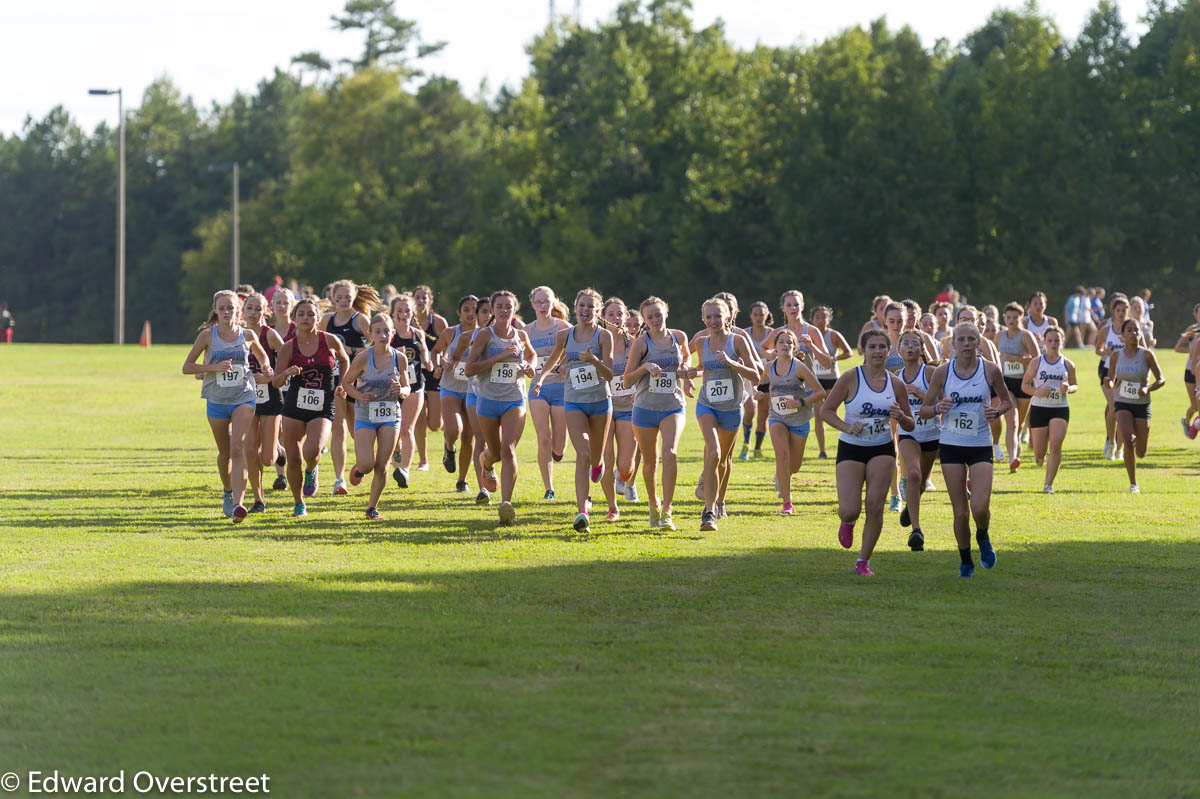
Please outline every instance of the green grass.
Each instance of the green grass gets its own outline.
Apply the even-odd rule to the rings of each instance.
[[[676,535],[651,533],[639,509],[582,537],[574,532],[570,458],[556,470],[560,501],[543,504],[530,435],[522,442],[517,527],[497,530],[494,513],[458,496],[445,472],[414,473],[414,488],[385,492],[383,525],[364,522],[364,493],[334,501],[329,468],[306,521],[290,519],[290,499],[272,493],[267,514],[235,527],[222,516],[212,445],[195,381],[178,374],[184,348],[0,347],[0,439],[0,771],[55,770],[78,775],[147,769],[161,775],[268,773],[279,796],[964,796],[1200,796],[1194,761],[1200,722],[1196,448],[1176,426],[1184,407],[1180,356],[1161,354],[1171,383],[1158,394],[1141,496],[1129,496],[1123,466],[1098,459],[1103,437],[1094,355],[1075,353],[1082,378],[1057,495],[1043,496],[1039,469],[997,475],[991,534],[1001,557],[995,570],[959,581],[945,492],[928,495],[923,512],[928,552],[910,553],[895,514],[888,514],[872,581],[852,575],[853,556],[836,546],[832,460],[805,463],[792,520],[778,517],[770,461],[735,464],[729,519],[716,534],[700,534],[690,487],[699,468],[698,434],[691,419],[685,437]]]

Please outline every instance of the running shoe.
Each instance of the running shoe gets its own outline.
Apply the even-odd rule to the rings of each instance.
[[[1019,440],[1022,445],[1028,445],[1030,438],[1030,434],[1028,430],[1024,430],[1021,434]]]
[[[490,492],[494,492],[498,490],[498,480],[493,466],[492,468],[484,470],[483,475],[483,481],[484,485]]]
[[[319,486],[318,475],[318,470],[311,472],[305,472],[304,477],[304,483],[302,492],[303,496],[310,497],[314,495],[317,491]]]
[[[716,504],[715,509],[716,517],[718,520],[722,520],[728,518],[728,515],[726,511],[725,502],[720,502]]]
[[[658,508],[651,506],[649,508],[649,527],[652,529],[659,529],[661,525],[660,513]]]
[[[232,519],[234,523],[239,523],[243,521],[249,513],[243,504],[236,504],[232,513]]]
[[[1053,487],[1049,485],[1044,485],[1043,489],[1043,493],[1048,494],[1055,494]]]
[[[1187,430],[1187,438],[1194,440],[1200,432],[1200,416],[1198,416]]]
[[[843,548],[848,549],[852,547],[853,541],[854,525],[843,521],[840,525],[837,535],[838,541]]]
[[[276,491],[285,490],[287,487],[287,481],[286,477],[282,475],[278,475],[275,480],[272,487]]]
[[[855,570],[857,575],[869,577],[875,576],[875,574],[870,570],[868,561],[860,559],[856,560]]]
[[[251,508],[249,509],[249,513],[260,513],[265,512],[266,506],[264,502],[257,499],[253,504]]]
[[[475,499],[477,505],[490,505],[490,494],[486,488],[481,487]]]
[[[592,501],[589,494],[585,499],[585,512],[590,513],[592,509]]]
[[[393,476],[399,488],[406,489],[409,487],[409,471],[402,467],[398,467],[393,471]]]
[[[908,507],[906,504],[900,514],[899,521],[902,527],[907,527],[911,525],[911,518]]]
[[[235,504],[233,500],[231,491],[224,491],[223,494],[223,505],[222,503],[223,514],[227,517],[232,518]]]
[[[457,462],[457,454],[456,449],[450,448],[444,448],[444,453],[442,461],[442,464],[447,473],[455,474]]]
[[[938,490],[936,486],[932,480],[927,480],[925,484],[925,491],[936,491]]]
[[[429,465],[427,461],[421,461],[416,468],[416,470],[421,472],[425,472],[429,471]]]
[[[640,502],[640,500],[636,485],[632,482],[628,482],[626,485],[625,497],[627,501],[634,503]]]
[[[395,466],[399,466],[403,461],[403,456],[401,451],[398,446],[393,452],[391,458],[392,462]]]
[[[1103,450],[1103,460],[1112,460],[1112,440],[1106,440]]]
[[[357,470],[356,466],[352,466],[348,478],[350,485],[357,486],[361,484],[364,476]]]
[[[898,492],[900,497],[907,498],[907,477],[901,477],[899,481]]]
[[[703,473],[698,477],[694,493],[697,499],[697,500],[704,501],[705,499],[703,491]]]
[[[738,456],[738,460],[743,461],[749,461],[749,446],[744,444]]]
[[[715,512],[710,510],[706,510],[702,512],[700,530],[703,532],[717,531],[717,526],[715,516]]]
[[[923,551],[924,547],[924,539],[923,532],[918,528],[914,528],[907,541],[911,551]]]
[[[786,516],[793,515],[794,511],[794,505],[790,502],[785,502],[781,509],[780,514]]]
[[[1044,466],[1044,459],[1035,455],[1035,466],[1040,468]]]
[[[543,500],[555,500],[556,496],[555,492],[551,489],[552,490],[548,490],[544,493]]]
[[[305,504],[299,503],[294,505],[293,518],[301,517],[306,517],[307,513]]]
[[[346,482],[344,478],[336,477],[333,489],[333,496],[344,496],[348,495],[348,490],[346,487]]]
[[[1180,418],[1181,425],[1185,436],[1192,438],[1190,426],[1185,415],[1185,417]]]
[[[591,468],[591,479],[592,483],[597,483],[600,481],[604,468],[603,461],[597,466]]]
[[[620,514],[619,509],[614,508],[609,510],[605,518],[605,522],[615,522],[619,520]]]
[[[981,565],[986,569],[992,569],[996,563],[997,559],[996,553],[990,541],[990,537],[985,533],[977,533],[976,538],[980,552],[980,559]]]
[[[828,457],[825,451],[821,451],[818,455],[818,459],[825,460],[823,459],[828,459]]]
[[[277,449],[278,454],[275,461],[275,465],[280,468],[286,466],[286,456],[285,451],[281,448]]]
[[[578,532],[589,532],[589,518],[588,514],[580,512],[576,516],[573,523],[573,528]]]
[[[762,459],[764,456],[763,451],[759,448],[753,449],[753,459]]]
[[[557,463],[562,461],[565,453],[554,453],[552,450],[552,460]]]
[[[899,512],[901,509],[901,499],[899,494],[892,494],[889,501],[888,510],[890,512]]]
[[[468,489],[467,481],[461,480],[456,482],[455,489],[457,493],[466,493]]]
[[[1002,463],[1007,460],[1006,455],[1002,446],[998,444],[994,444],[993,449],[994,458],[995,462]]]
[[[959,578],[969,578],[973,577],[974,571],[974,564],[960,564]]]
[[[1113,461],[1122,461],[1124,449],[1123,445],[1118,445],[1115,449],[1113,456]]]
[[[1019,456],[1011,460],[1009,465],[1010,473],[1014,473],[1020,468],[1021,462]]]
[[[672,531],[676,531],[676,527],[674,524],[671,511],[664,511],[660,513],[659,526],[662,529]]]
[[[1129,493],[1134,494],[1140,494],[1140,487],[1136,484],[1131,484],[1129,487]]]
[[[379,513],[376,508],[368,508],[365,513],[366,519],[373,521],[380,521],[383,517]]]
[[[615,494],[618,496],[624,496],[626,489],[626,485],[617,475],[614,479]]]
[[[498,509],[498,516],[500,525],[505,526],[510,526],[515,519],[515,510],[511,503],[507,501],[502,501]]]

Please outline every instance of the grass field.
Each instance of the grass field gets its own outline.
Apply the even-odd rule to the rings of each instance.
[[[1057,495],[1045,496],[1031,457],[1017,475],[997,474],[991,533],[1000,556],[996,569],[960,581],[945,492],[929,495],[922,512],[928,551],[910,553],[895,514],[888,514],[871,581],[853,575],[854,555],[836,547],[832,461],[808,460],[798,481],[796,518],[778,517],[770,460],[735,464],[729,519],[717,533],[701,534],[691,487],[699,468],[698,434],[689,416],[674,535],[648,531],[643,507],[582,537],[572,530],[571,455],[557,470],[560,501],[543,503],[530,434],[523,440],[517,527],[497,529],[494,508],[476,508],[441,470],[418,474],[406,494],[389,484],[380,525],[363,520],[365,491],[334,501],[328,465],[307,520],[292,521],[289,497],[268,493],[268,513],[236,527],[224,518],[198,383],[178,374],[185,348],[23,346],[0,347],[0,439],[0,772],[57,769],[64,774],[270,775],[272,794],[288,797],[936,796],[1199,796],[1196,745],[1200,731],[1199,452],[1180,432],[1182,356],[1161,353],[1170,384],[1154,396],[1154,423],[1139,496],[1129,496],[1123,466],[1098,458],[1103,439],[1094,355],[1074,352],[1081,379]]]

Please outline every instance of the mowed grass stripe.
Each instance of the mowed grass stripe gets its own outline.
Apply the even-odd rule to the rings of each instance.
[[[441,434],[432,434],[433,472],[414,474],[413,490],[385,492],[383,525],[365,523],[363,490],[335,502],[328,458],[322,465],[323,487],[304,522],[289,519],[290,497],[268,492],[269,514],[236,527],[220,515],[219,485],[198,383],[177,373],[185,348],[15,346],[0,353],[8,380],[0,388],[6,464],[0,483],[0,769],[101,773],[144,768],[167,774],[268,772],[281,796],[880,795],[1186,795],[1193,791],[1200,629],[1194,603],[1200,564],[1194,496],[1198,447],[1180,435],[1182,358],[1160,352],[1171,384],[1155,395],[1151,455],[1139,474],[1144,494],[1130,497],[1122,465],[1098,460],[1103,438],[1094,355],[1071,352],[1082,376],[1057,495],[1045,496],[1030,457],[1018,474],[997,473],[992,530],[1001,557],[996,570],[959,581],[944,491],[927,495],[923,514],[929,552],[909,553],[895,514],[887,515],[873,582],[854,578],[853,555],[835,546],[833,461],[817,461],[815,436],[796,489],[797,517],[779,518],[771,461],[736,463],[728,519],[714,535],[698,533],[699,504],[691,495],[701,456],[694,420],[686,430],[674,536],[647,531],[643,503],[584,537],[573,532],[572,455],[555,471],[559,502],[542,503],[531,430],[522,442],[517,527],[497,529],[494,512],[459,496],[436,462]]]

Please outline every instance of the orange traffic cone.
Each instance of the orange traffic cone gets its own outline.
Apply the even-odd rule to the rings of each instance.
[[[144,323],[142,332],[139,343],[143,347],[151,347],[151,325],[148,319]]]

